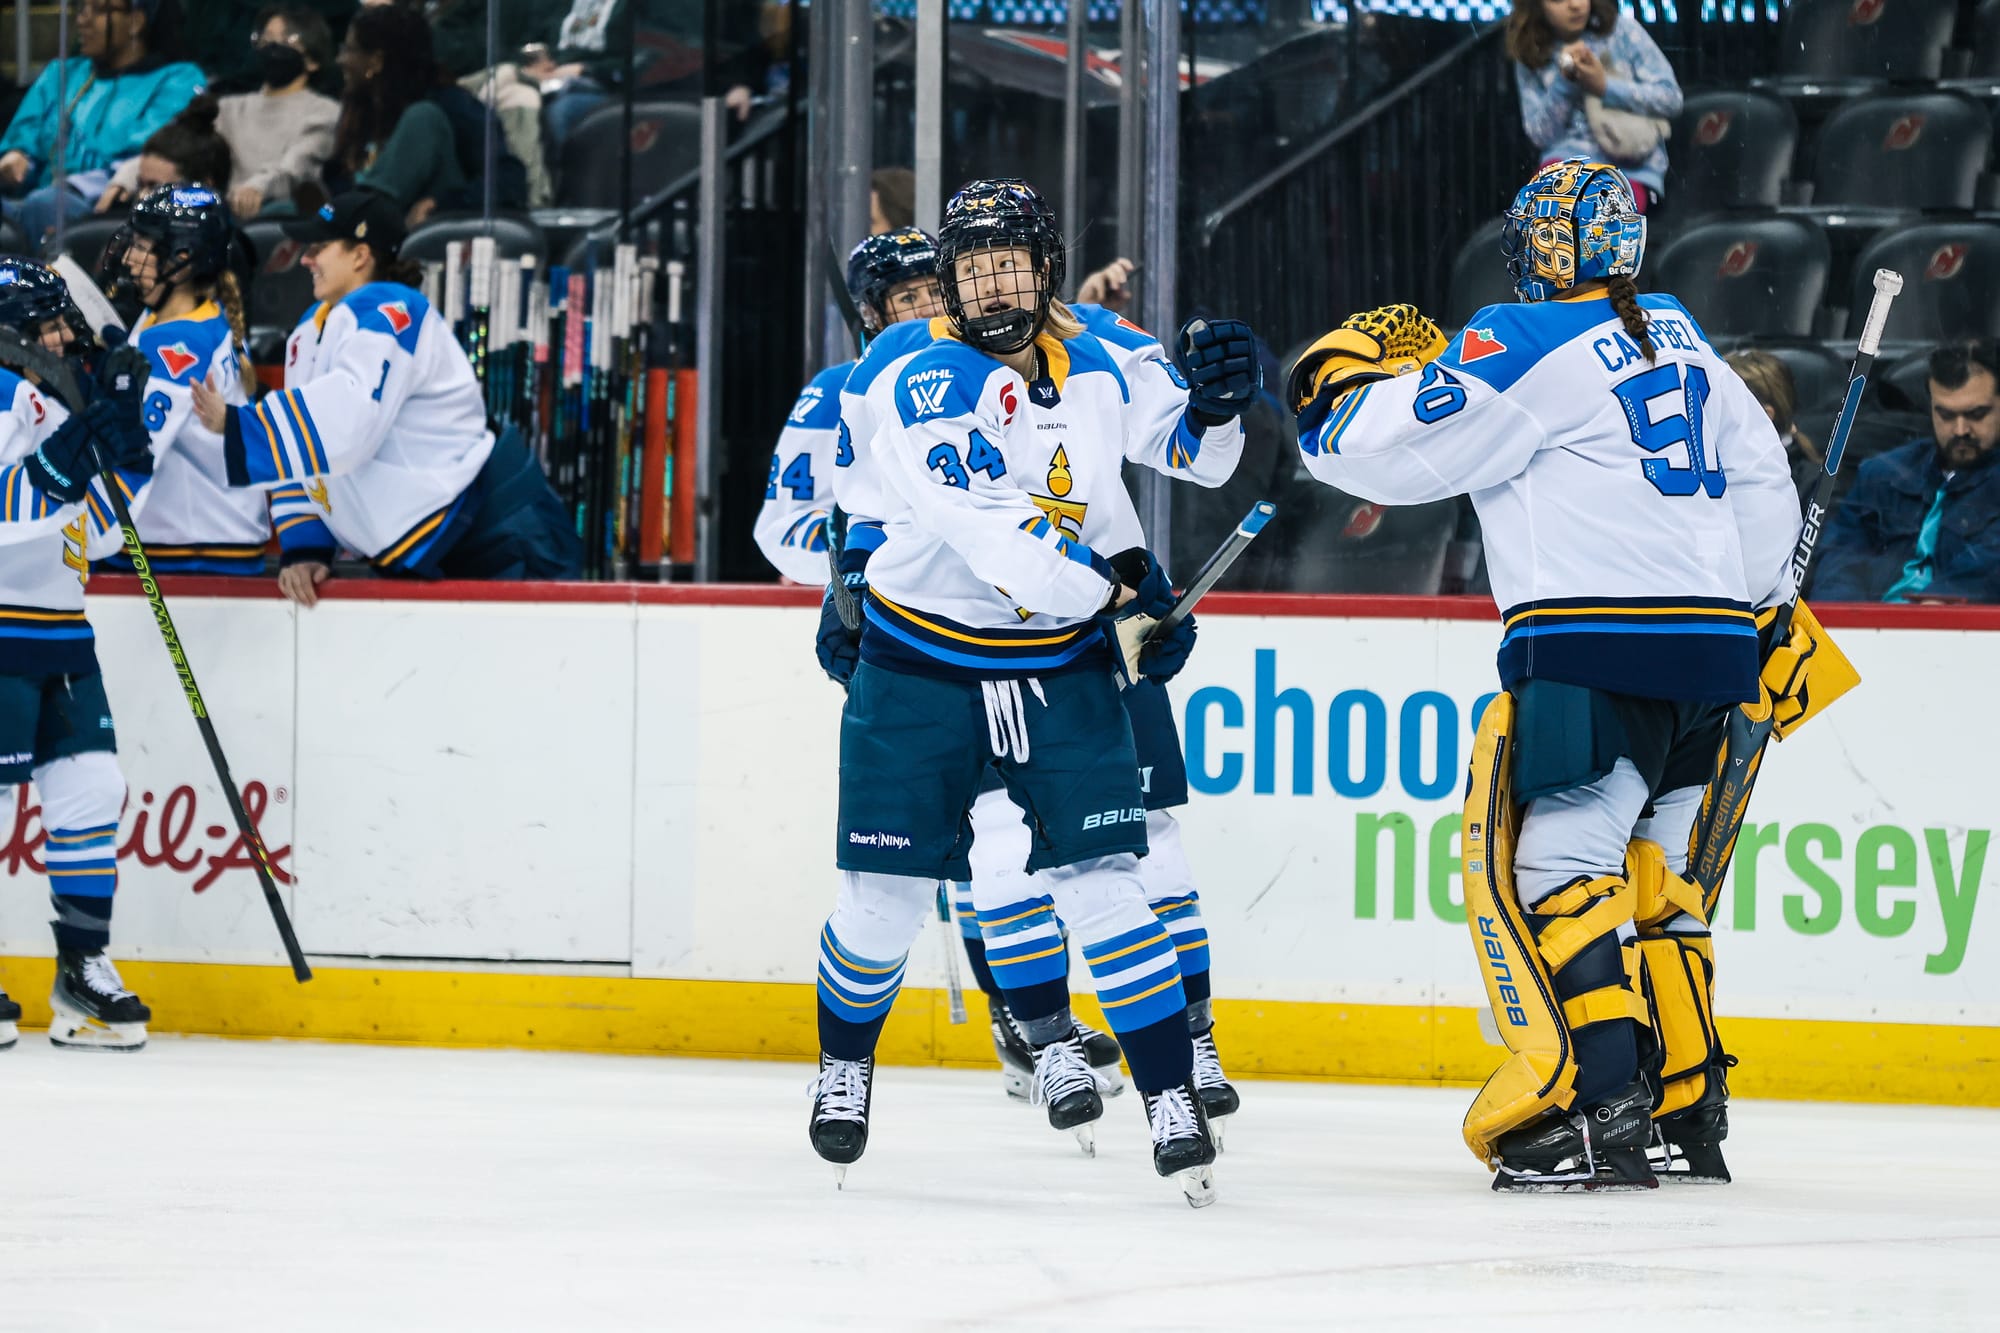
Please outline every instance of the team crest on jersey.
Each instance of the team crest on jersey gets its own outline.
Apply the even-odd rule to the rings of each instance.
[[[158,348],[157,353],[165,367],[170,378],[178,380],[198,363],[199,357],[190,351],[184,343],[176,343]]]
[[[406,303],[399,301],[383,304],[379,309],[390,325],[394,333],[399,336],[410,327],[412,320]]]
[[[1507,345],[1494,336],[1491,328],[1467,328],[1464,333],[1460,357],[1461,363],[1468,363],[1508,351]]]
[[[1075,489],[1075,481],[1064,446],[1058,446],[1051,460],[1045,480],[1048,495],[1029,493],[1029,498],[1046,516],[1060,534],[1075,541],[1082,541],[1082,529],[1088,507],[1087,502],[1074,502],[1067,499]]]

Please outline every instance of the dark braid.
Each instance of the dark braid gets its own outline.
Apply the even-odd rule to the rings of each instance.
[[[1649,363],[1657,361],[1657,349],[1650,333],[1650,317],[1639,304],[1636,284],[1630,276],[1618,276],[1608,280],[1607,291],[1628,335],[1640,347]]]

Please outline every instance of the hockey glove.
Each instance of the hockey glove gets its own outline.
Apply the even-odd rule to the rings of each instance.
[[[1194,646],[1196,638],[1196,618],[1190,613],[1167,631],[1143,643],[1137,661],[1138,672],[1147,679],[1163,685],[1168,682],[1182,670]]]
[[[1263,385],[1262,368],[1252,330],[1243,321],[1228,319],[1211,321],[1195,318],[1183,325],[1177,339],[1179,365],[1189,384],[1189,406],[1203,427],[1220,425],[1241,415],[1252,404]]]
[[[1357,313],[1310,346],[1295,365],[1288,379],[1288,398],[1303,430],[1316,426],[1343,392],[1370,382],[1416,371],[1442,353],[1449,345],[1436,325],[1411,305],[1398,304]]]
[[[1176,603],[1170,581],[1154,554],[1142,548],[1132,548],[1110,558],[1109,563],[1123,587],[1132,589],[1135,595],[1122,606],[1099,615],[1100,627],[1113,653],[1115,668],[1122,684],[1129,685],[1143,674],[1140,661],[1147,635]]]
[[[64,503],[75,503],[83,500],[99,467],[100,452],[107,460],[115,452],[109,441],[117,429],[117,407],[107,399],[92,403],[83,414],[70,416],[23,462],[29,478],[38,489]]]
[[[859,661],[861,627],[847,628],[840,615],[833,589],[830,585],[822,603],[820,624],[816,640],[816,652],[819,663],[828,676],[845,688],[850,682]],[[865,570],[870,551],[851,548],[842,550],[838,577],[858,601],[864,601],[867,589]]]

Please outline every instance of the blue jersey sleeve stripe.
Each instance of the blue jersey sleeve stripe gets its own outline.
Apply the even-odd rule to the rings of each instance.
[[[237,416],[244,440],[244,469],[252,483],[290,479],[291,474],[285,463],[282,441],[277,435],[275,423],[269,417],[266,403],[259,403],[237,409]]]
[[[308,447],[309,452],[302,451],[307,475],[312,476],[322,475],[330,470],[324,449],[323,442],[300,390],[292,389],[282,395],[288,412],[295,425],[297,433]]]

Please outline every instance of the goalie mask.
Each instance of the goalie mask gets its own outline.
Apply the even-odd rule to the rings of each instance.
[[[911,225],[864,238],[849,255],[846,274],[847,290],[857,307],[866,330],[872,336],[888,326],[908,319],[927,318],[943,313],[938,283],[938,248],[932,236]]]
[[[1017,179],[980,179],[965,185],[949,201],[939,236],[939,264],[944,307],[959,339],[991,355],[1008,355],[1028,346],[1045,326],[1051,305],[1065,277],[1066,251],[1052,209],[1032,187]]]
[[[1517,194],[1505,217],[1501,247],[1519,299],[1530,302],[1549,300],[1587,281],[1637,275],[1642,264],[1647,222],[1637,209],[1631,187],[1623,173],[1607,163],[1571,158],[1542,168]]]
[[[57,273],[38,263],[12,255],[0,257],[0,327],[13,329],[29,342],[37,342],[59,354],[73,349],[74,344],[95,344],[84,316],[71,297],[63,279]],[[61,348],[48,345],[50,335],[60,335]]]
[[[133,207],[129,219],[108,244],[99,270],[99,281],[116,301],[155,305],[162,288],[211,283],[228,270],[235,230],[227,207],[214,191],[203,185],[161,185],[147,192]],[[145,257],[151,257],[150,274],[143,278],[134,270],[145,265]],[[141,239],[147,243],[142,257],[133,256],[134,244]]]

